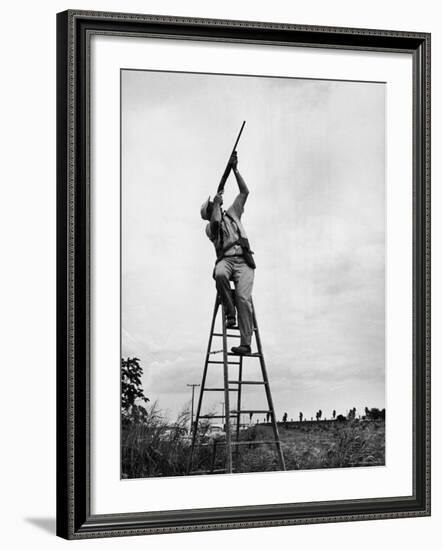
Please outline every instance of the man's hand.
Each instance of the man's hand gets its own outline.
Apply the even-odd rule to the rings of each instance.
[[[235,170],[237,169],[238,161],[238,156],[236,151],[234,151],[231,156],[229,162],[230,165],[233,170]]]
[[[223,203],[222,193],[217,193],[214,198],[213,201],[215,205],[219,205],[220,207]]]

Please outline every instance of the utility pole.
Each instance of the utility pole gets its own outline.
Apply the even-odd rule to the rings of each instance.
[[[225,405],[224,401],[221,401],[220,403],[222,406],[222,419],[223,429],[225,429]]]
[[[191,419],[190,430],[190,434],[192,434],[194,429],[193,421],[194,413],[194,395],[195,387],[199,387],[201,385],[199,384],[187,384],[187,386],[192,388],[192,392],[191,411]]]

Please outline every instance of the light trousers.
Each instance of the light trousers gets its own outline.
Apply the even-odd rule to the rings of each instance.
[[[214,276],[216,283],[216,287],[220,295],[223,304],[225,308],[227,318],[235,318],[235,306],[238,313],[238,325],[241,337],[241,345],[251,345],[251,341],[253,329],[252,295],[254,276],[254,270],[248,266],[242,256],[233,256],[224,258],[215,265]],[[234,281],[235,291],[235,303],[233,299],[230,284],[230,280]]]

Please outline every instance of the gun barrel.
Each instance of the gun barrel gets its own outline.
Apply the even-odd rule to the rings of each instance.
[[[238,135],[233,148],[232,153],[234,152],[236,148],[244,128],[246,121],[243,121]]]
[[[245,125],[246,121],[243,121],[239,132],[232,150],[232,152],[230,156],[225,169],[218,186],[217,192],[218,194],[223,192],[225,184],[230,173],[231,167],[229,162],[232,155],[235,151],[242,133]]]

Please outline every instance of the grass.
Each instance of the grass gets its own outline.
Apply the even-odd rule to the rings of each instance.
[[[385,421],[356,421],[341,422],[331,421],[294,423],[287,428],[279,425],[279,432],[287,470],[373,466],[385,465]],[[243,465],[240,471],[260,471],[255,468],[256,458],[246,454],[243,458]],[[256,439],[271,439],[272,432],[270,426],[256,426]],[[263,450],[269,452],[269,448]],[[253,454],[257,454],[256,448]],[[278,469],[277,466],[270,469]]]
[[[287,470],[373,466],[385,465],[385,424],[384,420],[372,421],[355,420],[346,422],[330,421],[291,423],[286,427],[279,425],[280,437]],[[147,423],[122,426],[122,477],[131,478],[185,475],[190,453],[190,441],[185,428],[188,421],[188,413],[183,413],[171,427],[158,413],[154,407],[149,413]],[[234,458],[235,472],[256,472],[278,470],[280,469],[274,445],[260,445],[255,442],[262,440],[273,440],[271,425],[260,424],[241,431],[241,439],[245,444],[239,447],[240,451]],[[201,472],[223,469],[225,465],[225,443],[223,439],[215,441],[208,437],[207,424],[199,430],[198,441],[193,460],[193,470]]]

